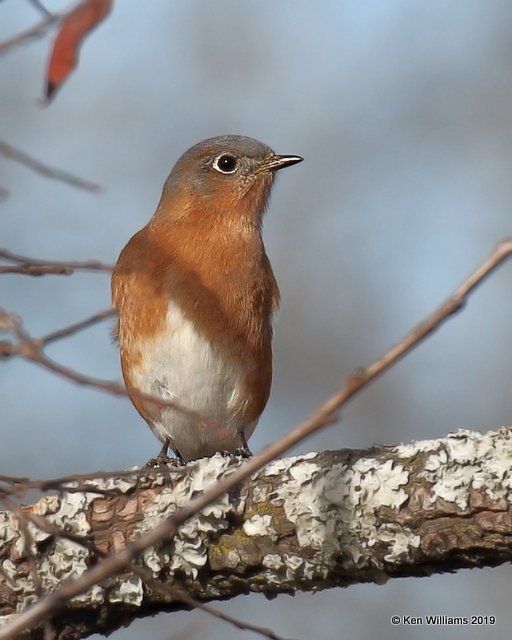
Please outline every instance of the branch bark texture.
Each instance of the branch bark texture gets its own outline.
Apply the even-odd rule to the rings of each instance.
[[[91,634],[109,632],[141,616],[188,607],[180,602],[178,589],[201,601],[231,598],[248,592],[261,592],[271,597],[300,590],[312,591],[370,581],[381,583],[392,577],[429,575],[474,566],[495,565],[512,560],[512,430],[504,428],[483,434],[462,429],[444,438],[397,446],[381,446],[366,450],[342,450],[274,460],[240,487],[209,506],[182,526],[176,536],[158,547],[146,549],[137,566],[153,578],[146,581],[138,570],[110,577],[81,596],[71,599],[52,621],[58,638],[81,638]],[[243,462],[218,455],[175,469],[134,471],[132,476],[72,482],[63,493],[45,496],[37,503],[22,508],[27,520],[22,524],[19,513],[0,512],[0,626],[37,599],[38,590],[52,591],[80,575],[97,560],[99,554],[119,551],[127,542],[147,531],[226,474],[232,473]],[[43,638],[42,629],[29,631],[22,637]],[[74,535],[83,538],[88,547],[70,539]],[[56,526],[68,534],[56,535]],[[157,581],[168,589],[157,588]]]

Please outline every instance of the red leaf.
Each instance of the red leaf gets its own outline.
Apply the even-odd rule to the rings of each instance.
[[[112,6],[112,0],[85,0],[65,17],[61,24],[60,29],[55,39],[47,73],[47,83],[46,96],[49,101],[71,72],[77,65],[79,48],[85,36],[107,16]]]

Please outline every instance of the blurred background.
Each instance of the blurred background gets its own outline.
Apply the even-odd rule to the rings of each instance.
[[[369,364],[435,308],[512,229],[512,4],[507,0],[425,1],[271,0],[156,0],[145,4],[134,0],[115,3],[113,12],[83,44],[79,67],[48,108],[40,105],[52,34],[7,53],[0,58],[0,138],[45,162],[102,184],[106,192],[96,196],[44,178],[0,156],[0,185],[10,193],[0,204],[0,246],[37,258],[115,260],[121,248],[152,214],[169,170],[182,152],[200,139],[227,132],[255,136],[281,153],[301,154],[306,161],[279,176],[264,229],[266,244],[283,297],[275,335],[275,373],[272,397],[250,444],[257,452],[324,401],[355,367]],[[440,437],[461,426],[483,430],[512,422],[511,266],[505,266],[473,295],[468,306],[410,356],[348,405],[339,424],[304,442],[293,453]],[[42,477],[139,465],[157,453],[159,444],[127,400],[78,387],[18,359],[0,364],[1,439],[0,460],[2,473]],[[498,625],[484,629],[486,638],[504,638],[511,623],[509,566],[419,579],[396,579],[383,586],[365,585],[267,601],[258,594],[215,605],[238,617],[269,626],[287,638],[413,639],[482,637],[482,628],[392,627],[392,614],[497,615]],[[35,337],[109,306],[109,276],[98,273],[36,278],[13,275],[0,277],[0,305],[22,316],[26,327]],[[105,323],[52,346],[48,353],[57,360],[87,374],[120,381],[119,357],[109,338],[109,324]],[[250,636],[199,613],[179,613],[142,620],[110,636],[116,640],[166,639],[183,632],[187,637],[230,640]],[[29,1],[8,0],[0,4],[0,41],[41,19]],[[47,0],[49,10],[61,10],[67,3]]]

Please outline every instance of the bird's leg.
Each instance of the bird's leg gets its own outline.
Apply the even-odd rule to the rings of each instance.
[[[248,446],[243,430],[239,434],[242,443],[242,447],[237,448],[233,454],[244,458],[249,458],[253,455]]]
[[[235,456],[245,458],[250,458],[254,454],[249,450],[245,436],[242,430],[238,434],[240,437],[242,445],[241,447],[237,447],[234,451],[230,451],[226,450],[220,451],[221,455],[225,457],[231,457]]]
[[[175,452],[175,457],[170,459],[170,463],[177,467],[180,466],[186,466],[187,462],[186,461],[181,454],[177,449],[173,448],[174,454]]]
[[[146,466],[151,467],[158,467],[161,465],[165,465],[169,464],[173,466],[184,466],[186,462],[181,455],[178,450],[174,449],[176,455],[175,459],[168,456],[168,450],[170,446],[170,439],[166,438],[164,442],[161,450],[157,457],[150,459],[146,465]]]

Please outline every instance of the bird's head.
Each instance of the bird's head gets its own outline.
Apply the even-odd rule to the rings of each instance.
[[[275,173],[280,169],[300,162],[304,159],[295,155],[279,155],[266,145],[249,137],[234,135],[224,135],[204,140],[187,150],[176,163],[165,183],[160,204],[156,214],[161,218],[166,216],[169,222],[189,221],[198,223],[200,217],[208,214],[228,218],[234,216],[259,225],[268,200]]]

